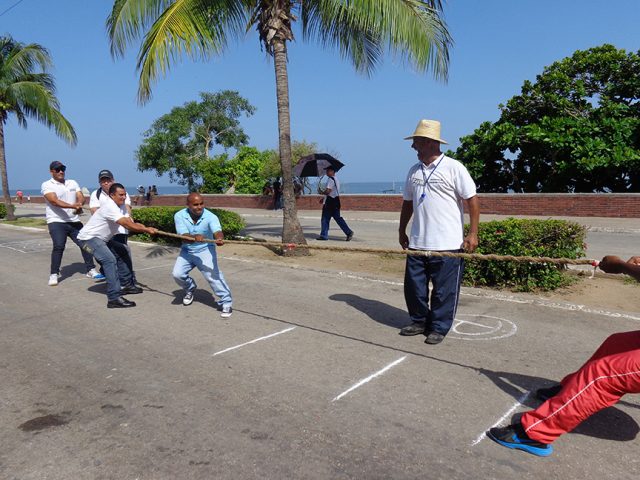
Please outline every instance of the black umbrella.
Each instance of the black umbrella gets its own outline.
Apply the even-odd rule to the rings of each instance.
[[[293,174],[298,177],[322,177],[325,173],[325,169],[330,166],[332,166],[336,172],[342,168],[344,164],[331,155],[324,153],[316,153],[301,158],[297,164],[293,167]]]

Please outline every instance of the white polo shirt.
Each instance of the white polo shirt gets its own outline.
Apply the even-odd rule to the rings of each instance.
[[[476,186],[464,165],[458,161],[443,154],[427,167],[421,162],[414,165],[408,172],[403,195],[404,201],[413,201],[413,222],[409,239],[409,248],[421,250],[454,250],[462,248],[464,237],[464,218],[463,201],[471,198],[476,195]]]
[[[52,178],[42,183],[41,188],[41,192],[43,196],[49,193],[54,193],[58,199],[70,204],[77,204],[77,193],[81,191],[78,183],[74,180],[66,180],[63,184]],[[46,204],[46,219],[47,223],[64,222],[80,222],[79,216],[75,213],[75,209],[67,208],[63,208],[50,204],[45,198]]]
[[[121,218],[129,216],[124,205],[120,207],[108,196],[108,201],[105,201],[79,232],[77,238],[80,240],[88,240],[92,238],[99,238],[107,242],[117,233],[120,226],[117,222]]]
[[[106,192],[102,191],[99,198],[97,194],[102,189],[100,188],[91,193],[90,198],[89,204],[89,208],[99,208],[105,203],[107,199],[112,200]],[[128,230],[123,226],[119,226],[117,234],[128,234]],[[125,206],[131,206],[131,200],[127,192],[126,195]],[[128,211],[125,207],[125,211],[128,212]]]

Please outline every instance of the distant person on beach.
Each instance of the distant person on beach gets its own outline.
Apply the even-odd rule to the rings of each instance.
[[[404,139],[412,141],[411,147],[416,151],[419,162],[409,169],[404,190],[399,229],[399,242],[403,249],[454,252],[473,252],[478,244],[479,202],[476,193],[476,185],[463,164],[442,154],[439,147],[446,141],[440,138],[441,123],[434,120],[421,120],[412,135]],[[404,284],[405,300],[412,323],[401,330],[400,335],[411,335],[426,334],[426,344],[439,344],[449,331],[455,318],[464,266],[462,258],[407,255]],[[464,217],[463,202],[467,205],[470,218],[469,236],[464,237]],[[414,220],[409,238],[405,232],[412,215]],[[432,282],[432,292],[429,300],[429,282]]]
[[[486,434],[489,438],[508,448],[522,450],[538,456],[549,456],[553,451],[552,443],[562,435],[574,429],[585,420],[594,414],[617,403],[623,395],[630,393],[640,393],[640,330],[612,334],[605,340],[587,362],[575,372],[564,377],[559,384],[546,388],[538,389],[534,394],[536,398],[544,401],[537,409],[524,413],[519,421],[508,426],[491,428]],[[605,256],[598,266],[605,272],[628,274],[640,282],[640,257],[633,257],[626,262],[617,256]],[[610,428],[614,430],[620,426],[611,424]]]
[[[46,221],[53,245],[51,256],[50,273],[48,286],[57,286],[61,275],[60,268],[63,255],[68,237],[80,247],[85,266],[86,276],[98,280],[104,279],[96,270],[92,255],[83,250],[77,237],[79,232],[83,227],[78,214],[81,212],[84,201],[84,197],[78,184],[75,180],[69,180],[65,178],[66,166],[58,161],[52,161],[49,168],[51,179],[42,183],[41,190],[46,202]]]
[[[22,204],[23,202],[23,195],[24,195],[22,191],[20,190],[19,189],[16,193],[16,197],[19,204]]]
[[[156,196],[158,195],[158,191],[156,185],[152,185],[151,189],[152,191],[152,195]]]
[[[135,203],[139,206],[143,204],[145,196],[145,189],[143,185],[139,185],[137,188],[137,192],[138,194],[135,199]]]
[[[146,201],[146,205],[151,205],[152,197],[152,187],[150,186],[148,186],[146,193],[145,199]]]
[[[191,240],[183,241],[181,250],[173,269],[173,278],[184,291],[182,302],[185,306],[191,305],[197,285],[189,274],[192,269],[197,267],[218,298],[217,305],[224,319],[232,316],[232,298],[230,290],[218,265],[215,245],[221,246],[225,242],[221,224],[217,216],[205,208],[203,197],[197,193],[190,193],[187,198],[187,207],[177,212],[174,217],[176,233],[193,238]],[[203,240],[214,240],[215,244],[208,242]]]
[[[273,191],[274,205],[273,210],[283,209],[282,200],[282,185],[278,177],[273,183],[272,187]]]
[[[328,237],[331,219],[333,218],[346,236],[346,241],[350,241],[353,237],[354,233],[347,224],[341,215],[340,211],[341,207],[340,198],[340,184],[335,175],[335,170],[333,166],[328,166],[325,170],[328,180],[327,184],[323,191],[324,196],[322,200],[323,204],[321,220],[321,229],[320,236],[316,240],[324,241],[328,240]]]

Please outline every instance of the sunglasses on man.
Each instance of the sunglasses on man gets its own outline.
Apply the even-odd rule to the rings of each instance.
[[[66,166],[60,166],[62,167],[57,167],[53,169],[54,171],[58,173],[61,172],[65,172],[66,170]]]

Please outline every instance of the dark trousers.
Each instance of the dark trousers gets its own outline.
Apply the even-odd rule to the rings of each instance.
[[[464,260],[459,258],[415,256],[408,255],[406,261],[404,291],[408,312],[412,321],[426,322],[426,333],[435,332],[446,335],[452,326],[458,303],[460,286],[464,270]],[[430,280],[433,286],[429,303],[429,284]]]
[[[53,243],[53,247],[51,255],[51,266],[50,273],[55,274],[59,273],[64,250],[66,245],[67,237],[71,238],[74,243],[80,247],[81,245],[77,238],[78,233],[83,226],[82,222],[53,222],[48,224],[48,229]],[[87,273],[94,268],[94,264],[92,256],[81,248],[82,255]]]
[[[130,263],[129,252],[127,246],[121,243],[111,241],[105,242],[98,238],[92,238],[84,242],[83,249],[91,253],[102,266],[106,279],[108,300],[114,300],[121,296],[121,287],[132,286],[132,280],[131,271],[128,266]]]
[[[321,220],[321,228],[320,237],[327,239],[330,225],[330,220],[333,218],[345,234],[346,235],[353,233],[345,221],[341,216],[340,211],[340,202],[339,197],[334,198],[326,196],[325,203],[323,206]]]

